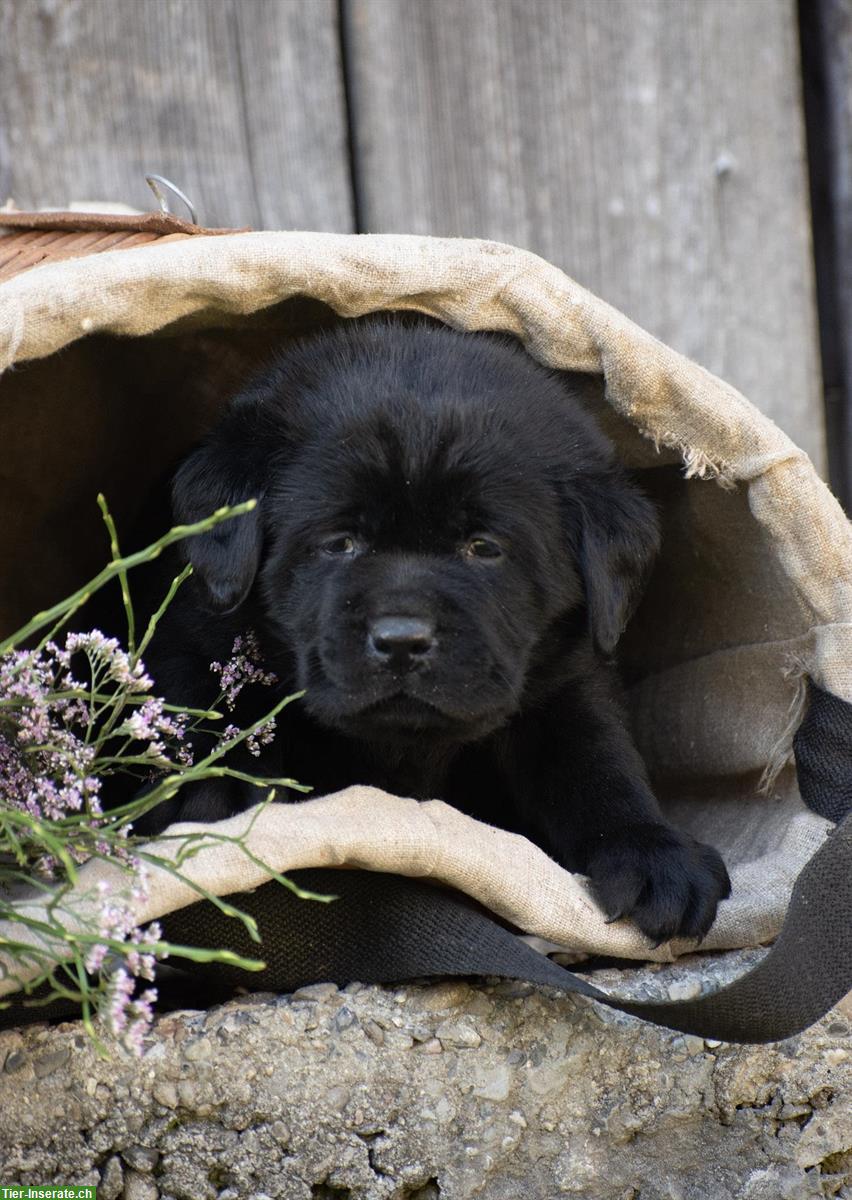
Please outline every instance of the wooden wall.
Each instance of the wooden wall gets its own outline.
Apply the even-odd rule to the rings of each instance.
[[[143,176],[154,171],[174,180],[196,201],[202,221],[209,225],[353,230],[353,221],[337,0],[0,0],[0,195],[12,195],[19,205],[58,205],[70,200],[106,199],[148,208],[154,203]]]
[[[665,340],[731,381],[792,434],[824,470],[826,453],[798,15],[795,0],[0,0],[0,195],[33,206],[96,198],[152,206],[143,175],[154,170],[174,179],[194,198],[204,223],[254,227],[419,232],[503,239],[539,252]],[[831,10],[848,31],[852,0],[809,0]]]
[[[811,172],[813,236],[817,276],[829,466],[832,482],[852,513],[852,0],[800,0],[804,93]]]

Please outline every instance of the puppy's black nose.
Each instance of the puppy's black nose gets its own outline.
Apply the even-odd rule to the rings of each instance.
[[[435,643],[435,632],[433,623],[425,618],[398,616],[383,616],[370,623],[368,630],[368,650],[385,665],[395,670],[410,670],[428,655]]]

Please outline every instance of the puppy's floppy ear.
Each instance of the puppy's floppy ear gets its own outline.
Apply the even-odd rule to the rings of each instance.
[[[267,486],[269,452],[265,447],[256,404],[239,401],[201,446],[191,453],[178,470],[172,483],[172,512],[177,523],[189,523],[204,519],[219,508],[254,498],[260,503],[252,511],[221,523],[209,532],[187,539],[182,545],[183,553],[191,564],[205,603],[213,612],[226,613],[238,608],[250,591],[259,566],[262,547],[262,499]]]
[[[577,558],[585,588],[590,631],[598,648],[605,654],[611,654],[640,598],[660,543],[659,525],[654,505],[632,485],[620,467],[613,466],[605,474],[593,476],[579,499],[580,523]]]

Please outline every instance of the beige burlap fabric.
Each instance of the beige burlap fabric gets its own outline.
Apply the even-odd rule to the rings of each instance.
[[[415,237],[262,233],[192,239],[37,267],[0,286],[0,434],[9,466],[0,487],[5,523],[0,535],[5,593],[0,600],[0,621],[11,628],[98,564],[90,495],[100,486],[129,514],[156,474],[210,422],[232,387],[275,346],[317,324],[383,309],[416,309],[464,330],[508,330],[543,364],[595,376],[587,401],[660,505],[665,536],[661,561],[622,645],[639,742],[673,818],[721,848],[735,884],[705,945],[716,948],[764,943],[777,934],[796,874],[824,839],[828,824],[803,807],[789,760],[792,735],[801,716],[806,678],[852,702],[852,529],[804,453],[736,391],[666,347],[538,257],[497,243]],[[421,804],[358,787],[331,797],[263,810],[248,837],[252,847],[276,871],[314,865],[344,865],[440,879],[469,893],[526,931],[573,949],[637,957],[667,957],[688,947],[672,945],[653,954],[628,921],[606,926],[580,877],[569,875],[523,839],[472,821],[438,801]],[[265,876],[235,845],[214,835],[246,829],[245,814],[209,831],[210,845],[187,864],[186,873],[216,894],[257,886]],[[170,911],[195,899],[191,887],[160,871],[140,920]],[[91,887],[104,868],[89,866],[80,887]]]

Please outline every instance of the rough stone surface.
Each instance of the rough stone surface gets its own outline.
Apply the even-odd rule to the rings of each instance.
[[[106,1162],[101,1170],[98,1191],[99,1200],[118,1200],[124,1188],[124,1177],[122,1164],[118,1156],[111,1156]]]
[[[393,988],[316,986],[289,997],[247,996],[206,1012],[185,1011],[160,1017],[139,1060],[116,1048],[102,1060],[76,1023],[0,1033],[0,1180],[5,1183],[98,1183],[106,1200],[463,1200],[548,1200],[562,1195],[590,1200],[804,1200],[816,1197],[852,1198],[852,997],[804,1035],[770,1046],[734,1046],[665,1031],[576,998],[505,983],[454,982]],[[596,972],[595,982],[637,995],[691,994],[729,978],[758,955],[753,951],[641,970]]]

